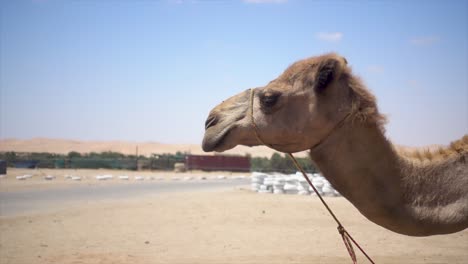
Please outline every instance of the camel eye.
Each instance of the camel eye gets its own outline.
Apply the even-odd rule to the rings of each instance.
[[[277,102],[280,96],[280,94],[279,93],[276,93],[272,94],[266,94],[262,96],[261,97],[260,99],[262,107],[269,108],[273,107]]]

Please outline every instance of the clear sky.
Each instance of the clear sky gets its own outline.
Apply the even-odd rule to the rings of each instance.
[[[247,88],[264,85],[276,77],[289,65],[299,59],[332,51],[342,54],[377,97],[382,112],[388,115],[387,136],[397,143],[412,146],[431,144],[446,144],[468,132],[468,1],[318,1],[298,0],[166,1],[82,0],[60,1],[39,0],[19,1],[0,2],[0,138],[22,138],[43,137],[88,140],[115,140],[154,141],[166,143],[200,143],[204,132],[204,121],[210,109],[224,99]]]

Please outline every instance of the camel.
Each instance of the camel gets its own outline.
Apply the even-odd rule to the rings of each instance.
[[[331,53],[296,61],[278,77],[265,86],[247,90],[225,100],[211,111],[205,123],[205,133],[202,144],[203,150],[221,152],[239,145],[252,146],[267,145],[281,152],[290,153],[308,150],[311,160],[329,182],[367,218],[374,223],[394,232],[410,236],[426,236],[458,232],[468,227],[468,134],[439,150],[411,152],[398,150],[385,136],[384,126],[386,119],[378,110],[375,97],[352,72],[345,58],[335,53]]]

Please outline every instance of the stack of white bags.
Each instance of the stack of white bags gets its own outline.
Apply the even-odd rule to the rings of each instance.
[[[109,180],[114,178],[113,175],[98,175],[94,177],[98,180]]]
[[[256,172],[253,172],[251,176],[251,189],[256,192],[261,193],[288,194],[311,195],[315,195],[315,193],[301,173],[299,171],[295,174],[289,175],[274,173],[269,174]],[[316,173],[314,174],[306,174],[321,195],[326,196],[341,196],[322,175]]]

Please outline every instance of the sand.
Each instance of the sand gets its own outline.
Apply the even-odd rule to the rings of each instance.
[[[257,194],[243,188],[233,188],[229,190],[166,193],[139,197],[129,200],[109,200],[76,205],[51,211],[38,212],[20,216],[0,216],[0,263],[102,263],[146,263],[320,263],[351,263],[335,225],[319,203],[318,199],[310,196]],[[386,230],[368,221],[344,198],[335,197],[326,199],[350,232],[378,263],[468,263],[468,230],[449,235],[418,238],[399,235]],[[33,182],[21,182],[37,188],[72,188],[74,183],[67,181],[37,185]],[[1,179],[0,184],[2,191],[21,192],[22,188],[8,186],[17,182]],[[358,253],[359,263],[366,263],[364,257]],[[115,181],[104,184],[132,184]],[[96,172],[88,171],[83,174]]]
[[[128,155],[135,155],[137,146],[139,155],[149,156],[153,154],[169,153],[174,154],[179,151],[185,153],[189,153],[197,155],[213,155],[216,153],[205,153],[201,147],[201,138],[199,144],[168,144],[156,142],[141,142],[119,141],[90,141],[44,138],[34,138],[30,139],[0,139],[0,152],[12,151],[19,152],[45,152],[62,154],[66,154],[72,151],[83,153],[111,151],[122,153]],[[254,157],[270,157],[275,151],[269,148],[263,146],[255,147],[238,146],[228,151],[222,153],[225,155],[244,155],[248,154]],[[306,156],[305,151],[299,154],[299,156]]]
[[[196,155],[215,155],[221,153],[207,153],[202,150],[201,145],[201,138],[199,144],[169,144],[157,142],[142,142],[120,141],[92,141],[46,138],[34,138],[30,139],[0,139],[0,152],[12,151],[28,153],[31,152],[45,152],[63,154],[67,154],[71,151],[75,151],[81,153],[112,151],[122,153],[128,155],[135,155],[137,146],[139,155],[143,155],[148,157],[154,154],[170,153],[174,154],[179,151],[184,153],[188,153]],[[249,147],[243,146],[238,146],[220,154],[225,155],[239,155],[243,156],[248,154],[254,157],[270,157],[276,151],[264,146]],[[413,151],[420,148],[397,145],[397,149],[408,152]],[[423,146],[423,149],[434,150],[443,146],[437,145]],[[308,157],[308,153],[304,152],[296,153],[295,156],[302,157]]]

